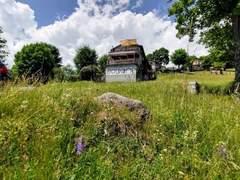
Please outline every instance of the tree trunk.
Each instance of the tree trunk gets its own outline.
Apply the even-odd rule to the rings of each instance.
[[[235,51],[235,60],[234,58],[235,64],[235,71],[236,69],[235,76],[235,81],[238,85],[240,82],[240,17],[239,15],[237,16],[233,16],[233,28],[235,43],[236,48]]]

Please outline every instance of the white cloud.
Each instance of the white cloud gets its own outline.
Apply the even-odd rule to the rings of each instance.
[[[189,49],[190,54],[202,55],[207,53],[206,49],[196,43],[188,44],[188,38],[186,37],[180,40],[175,37],[176,34],[175,23],[162,17],[158,17],[155,13],[151,12],[145,15],[141,14],[137,14],[125,9],[130,5],[130,0],[107,0],[108,4],[99,4],[99,0],[78,0],[79,6],[71,16],[63,20],[59,20],[48,26],[37,28],[37,22],[35,22],[34,13],[32,9],[28,5],[17,2],[14,0],[0,0],[0,24],[4,29],[11,54],[8,61],[11,65],[13,62],[13,54],[17,52],[26,43],[41,41],[51,43],[59,48],[63,59],[63,64],[72,64],[74,55],[77,48],[83,45],[88,45],[91,47],[96,49],[99,55],[107,53],[111,48],[113,46],[117,45],[120,40],[127,38],[134,38],[138,39],[138,42],[144,46],[147,53],[151,52],[156,49],[162,47],[167,47],[172,53],[175,49],[182,48]]]

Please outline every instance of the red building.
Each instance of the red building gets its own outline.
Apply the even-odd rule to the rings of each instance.
[[[7,79],[8,75],[8,70],[6,66],[1,62],[0,63],[0,81],[2,81],[6,79]]]

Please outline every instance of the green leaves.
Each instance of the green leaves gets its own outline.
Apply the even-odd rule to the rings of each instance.
[[[236,7],[235,9],[234,7],[233,14],[234,15],[240,16],[240,1],[239,1]]]
[[[95,50],[90,48],[91,47],[86,46],[79,48],[77,51],[77,53],[74,59],[75,64],[77,68],[79,71],[84,67],[90,65],[97,64],[97,55]]]
[[[177,0],[172,6],[169,10],[169,15],[171,16],[175,16],[177,24],[176,28],[178,29],[178,36],[181,37],[185,35],[189,35],[191,39],[196,35],[196,31],[199,30],[206,28],[211,28],[215,23],[219,23],[223,20],[227,18],[231,17],[231,13],[234,11],[238,16],[239,12],[239,0],[207,0],[209,1],[203,0]]]
[[[160,64],[164,63],[168,64],[169,60],[169,51],[166,49],[162,47],[162,48],[155,50],[152,54],[148,54],[147,57],[147,59],[151,61],[155,61],[157,64],[162,65]]]
[[[57,48],[49,44],[43,43],[37,43],[33,44],[25,45],[22,50],[18,52],[15,56],[15,66],[14,68],[19,77],[20,76],[24,75],[28,77],[36,76],[41,79],[46,80],[51,76],[53,72],[52,71],[54,67],[60,67],[61,59],[59,51]]]
[[[175,51],[171,57],[172,62],[177,65],[183,65],[187,63],[188,54],[185,49],[179,49]]]
[[[108,55],[103,55],[103,56],[99,58],[98,65],[99,63],[100,68],[104,74],[107,65],[108,59]]]

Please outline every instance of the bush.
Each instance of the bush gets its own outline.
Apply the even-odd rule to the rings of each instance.
[[[100,58],[98,62],[99,65],[102,72],[105,73],[105,70],[107,66],[108,59],[108,55],[104,55],[101,57]]]
[[[94,81],[99,81],[100,77],[101,79],[102,74],[100,69],[95,65],[88,65],[90,66],[83,67],[80,72],[80,76],[81,80]]]
[[[86,66],[92,65],[96,65],[97,63],[97,55],[95,50],[90,48],[91,47],[85,46],[80,48],[77,51],[77,53],[74,59],[74,62],[76,66],[79,71]]]
[[[225,67],[225,62],[214,62],[213,65],[214,68],[221,69]]]
[[[58,82],[67,81],[71,81],[71,82],[75,81],[80,80],[79,77],[80,76],[76,74],[78,73],[73,69],[72,68],[70,65],[65,66],[60,68],[54,68],[53,73],[54,71],[54,80]]]
[[[28,78],[35,78],[42,81],[46,82],[49,78],[53,76],[53,69],[57,67],[60,67],[61,59],[59,51],[56,47],[46,43],[37,43],[33,44],[25,45],[15,56],[15,66],[13,67],[14,71],[19,76],[25,76]]]

